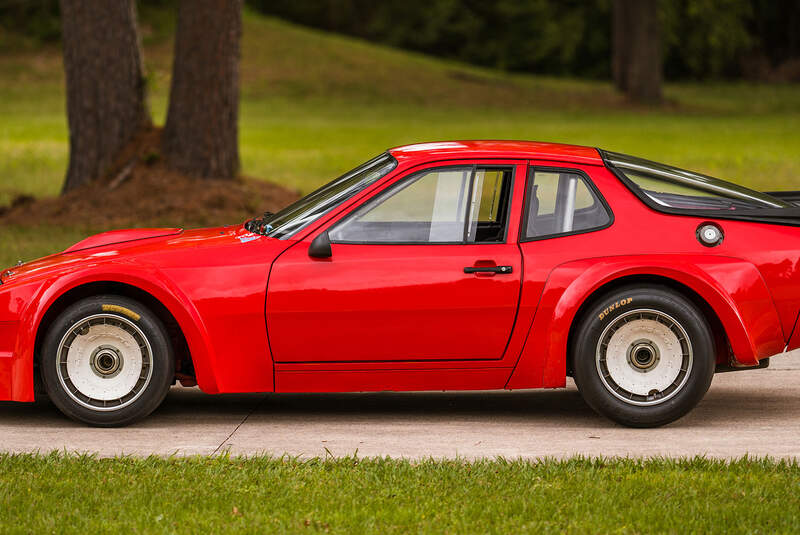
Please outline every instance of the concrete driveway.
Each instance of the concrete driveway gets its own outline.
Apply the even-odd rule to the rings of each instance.
[[[705,400],[688,417],[661,429],[633,430],[617,426],[591,412],[572,385],[566,390],[547,391],[381,394],[274,395],[204,395],[196,389],[173,388],[163,406],[144,422],[124,429],[91,429],[65,419],[48,401],[26,404],[0,403],[0,452],[27,452],[59,450],[97,453],[102,456],[132,455],[185,455],[218,453],[317,456],[332,455],[386,456],[412,458],[492,457],[523,458],[586,456],[706,456],[728,458],[746,455],[800,458],[800,352],[773,359],[770,369],[717,375]]]

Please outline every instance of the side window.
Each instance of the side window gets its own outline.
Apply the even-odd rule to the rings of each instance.
[[[587,231],[604,227],[611,222],[611,217],[606,207],[581,174],[567,171],[540,170],[532,169],[529,174],[526,237],[528,239]]]
[[[470,166],[442,168],[427,170],[406,179],[361,207],[329,231],[330,241],[342,243],[471,243],[504,241],[512,174],[511,169],[475,168]]]
[[[469,224],[467,236],[467,241],[476,243],[505,242],[505,230],[509,206],[509,201],[512,179],[512,169],[494,169],[478,168],[475,174],[472,191]]]

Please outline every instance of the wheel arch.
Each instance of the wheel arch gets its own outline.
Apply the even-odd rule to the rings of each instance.
[[[736,258],[687,255],[642,255],[586,259],[562,264],[551,272],[542,291],[533,321],[528,331],[525,343],[506,388],[558,388],[566,385],[568,345],[576,320],[592,302],[612,289],[634,282],[653,282],[677,290],[697,304],[709,320],[716,337],[724,333],[725,340],[720,339],[719,346],[726,350],[729,345],[737,362],[745,366],[757,366],[759,360],[781,352],[786,344],[774,301],[758,269],[751,263]]]
[[[198,384],[204,392],[216,394],[219,390],[215,364],[216,359],[205,324],[194,304],[172,281],[155,269],[146,277],[131,270],[111,269],[106,266],[99,266],[51,279],[42,285],[26,308],[20,323],[26,326],[19,334],[15,351],[14,378],[16,388],[13,399],[19,401],[33,401],[34,369],[44,333],[58,313],[71,304],[86,296],[107,293],[118,293],[141,301],[148,306],[164,321],[168,329],[173,325],[173,333],[178,337],[175,327],[180,328],[179,343],[186,342],[185,350]],[[180,346],[174,346],[177,354]]]
[[[584,320],[589,310],[593,307],[608,294],[631,285],[650,285],[664,287],[686,298],[699,309],[707,321],[712,331],[712,335],[715,346],[716,363],[726,363],[730,356],[730,342],[724,325],[718,314],[706,299],[688,285],[667,276],[648,274],[637,274],[618,277],[605,283],[588,295],[578,309],[570,326],[567,342],[567,376],[572,376],[574,353],[574,342],[578,328]]]
[[[194,377],[194,366],[190,349],[182,327],[170,310],[157,298],[150,293],[132,284],[109,280],[104,280],[85,283],[71,288],[60,295],[52,302],[44,313],[37,328],[34,344],[34,362],[37,366],[41,357],[41,348],[47,331],[58,316],[71,305],[85,298],[100,295],[116,295],[129,298],[139,302],[153,312],[165,326],[174,353],[176,376]]]

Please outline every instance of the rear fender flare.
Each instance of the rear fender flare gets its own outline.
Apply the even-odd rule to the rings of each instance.
[[[630,277],[646,276],[664,279],[685,286],[704,299],[720,320],[738,362],[745,366],[757,365],[759,360],[781,352],[786,342],[778,314],[770,293],[758,269],[751,263],[736,258],[699,256],[648,255],[640,256],[589,259],[562,264],[552,271],[545,286],[538,309],[515,369],[506,388],[563,387],[566,383],[566,369],[570,331],[583,304],[601,294],[606,287]],[[616,306],[616,301],[608,305]]]

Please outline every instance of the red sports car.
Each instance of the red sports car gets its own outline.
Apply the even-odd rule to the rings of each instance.
[[[635,427],[660,426],[687,414],[705,395],[715,372],[765,367],[770,356],[800,347],[800,193],[762,193],[693,172],[595,148],[519,141],[467,141],[417,144],[389,150],[280,211],[238,225],[203,230],[145,229],[114,231],[91,237],[58,254],[8,269],[0,277],[0,400],[33,401],[35,374],[39,374],[52,401],[66,415],[95,426],[124,426],[153,412],[176,380],[209,393],[395,391],[558,388],[572,375],[588,405],[616,422]]]

